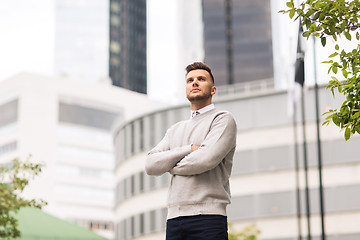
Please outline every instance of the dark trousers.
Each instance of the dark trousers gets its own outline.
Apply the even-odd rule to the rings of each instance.
[[[168,220],[166,224],[166,240],[228,240],[227,223],[227,217],[219,215],[198,215],[194,216],[190,216],[180,217]]]

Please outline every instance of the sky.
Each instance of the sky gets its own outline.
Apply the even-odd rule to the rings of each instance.
[[[53,27],[54,23],[53,16],[53,0],[36,0],[32,1],[26,0],[12,0],[10,1],[0,1],[0,32],[1,36],[0,41],[0,81],[22,71],[28,71],[49,74],[52,72],[53,47],[54,41]]]
[[[177,0],[148,0],[147,5],[148,3],[148,29],[147,27],[148,35],[148,56],[147,60],[148,68],[147,66],[148,76],[148,94],[150,98],[159,101],[166,101],[173,98],[177,86],[175,81],[171,81],[168,76],[172,76],[177,72],[176,67],[177,68],[175,60],[177,55],[177,39],[176,22],[177,18],[176,3]]]
[[[0,67],[0,81],[24,71],[48,75],[52,75],[54,72],[55,16],[55,0],[13,0],[9,1],[0,1]],[[147,0],[148,27],[148,93],[151,98],[158,101],[163,101],[172,97],[173,92],[165,89],[173,89],[177,87],[174,81],[166,81],[166,88],[164,84],[164,76],[168,76],[176,72],[176,66],[174,60],[176,57],[176,43],[177,39],[175,26],[177,17],[176,12],[176,0]],[[166,61],[166,67],[163,66]]]

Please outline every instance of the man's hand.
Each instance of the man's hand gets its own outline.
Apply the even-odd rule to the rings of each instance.
[[[191,152],[193,152],[197,150],[200,146],[196,145],[193,145],[192,143],[191,148]],[[171,168],[168,172],[171,174]]]
[[[193,145],[192,143],[191,148],[191,152],[193,152],[197,150],[200,146],[196,145]]]

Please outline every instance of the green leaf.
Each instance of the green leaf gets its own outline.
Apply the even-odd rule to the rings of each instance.
[[[355,131],[359,134],[360,134],[360,125],[355,125],[357,126],[354,126]]]
[[[348,141],[350,138],[350,129],[348,126],[345,131],[345,132],[344,136],[346,141]]]
[[[333,60],[328,60],[330,61],[324,61],[320,63],[333,63]]]
[[[331,120],[327,120],[326,122],[325,120],[322,124],[322,126],[327,125],[329,125],[330,121]]]
[[[349,77],[348,76],[348,71],[347,71],[344,69],[342,69],[342,73],[345,78]]]
[[[290,2],[286,2],[286,6],[290,8],[293,8],[294,6],[293,2],[291,0]]]
[[[359,40],[360,40],[360,35],[358,31],[356,34],[356,39]]]
[[[325,37],[321,37],[321,42],[324,47],[326,44],[326,38]]]
[[[330,73],[333,67],[332,65],[330,68],[329,66],[328,73],[329,74]]]
[[[337,113],[334,113],[332,118],[332,122],[333,121],[335,125],[339,126],[340,125],[340,121],[338,117]]]
[[[292,19],[294,17],[295,13],[295,9],[291,9],[289,13],[289,17]]]
[[[339,50],[339,45],[337,43],[335,46],[336,51],[337,50]]]
[[[315,20],[319,18],[321,13],[320,12],[320,11],[314,14],[316,15],[313,16],[313,20]]]
[[[331,120],[333,116],[333,114],[329,115],[324,119],[327,120]],[[329,114],[329,112],[325,113],[322,115],[326,114]]]
[[[360,115],[360,112],[358,112],[356,113],[351,117],[355,120],[359,119]]]
[[[339,54],[336,52],[332,54],[328,57],[331,58],[337,56]]]
[[[333,73],[337,74],[338,68],[335,66],[333,66],[332,69]]]
[[[346,38],[349,40],[351,40],[351,36],[349,32],[346,32],[344,33]]]

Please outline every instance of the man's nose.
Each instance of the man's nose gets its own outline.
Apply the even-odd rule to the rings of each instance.
[[[198,80],[195,78],[193,81],[193,86],[198,86]]]

